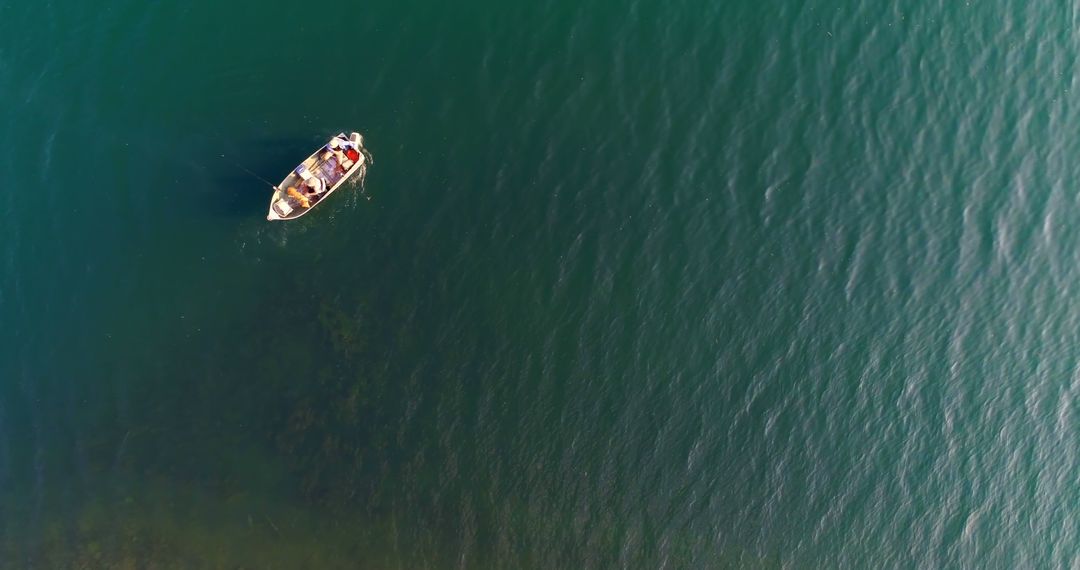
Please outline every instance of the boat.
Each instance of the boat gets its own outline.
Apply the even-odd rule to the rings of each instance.
[[[271,198],[267,220],[291,220],[301,217],[323,202],[349,179],[355,177],[363,182],[367,168],[371,161],[370,155],[363,145],[363,137],[356,131],[347,136],[343,133],[339,133],[300,164],[275,187]]]

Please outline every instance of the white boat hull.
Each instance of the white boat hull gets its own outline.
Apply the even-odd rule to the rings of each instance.
[[[296,219],[306,214],[323,202],[347,181],[357,176],[362,180],[366,174],[366,170],[370,162],[370,155],[363,146],[363,138],[359,133],[353,132],[346,138],[344,133],[339,134],[336,138],[347,139],[358,148],[358,157],[351,166],[345,167],[328,147],[329,143],[319,149],[304,161],[277,186],[271,198],[267,219],[271,221]],[[303,201],[287,192],[289,187],[300,188],[305,184],[304,178],[298,172],[302,166],[308,176],[318,177],[322,182],[326,190],[318,195],[309,197],[307,207],[304,206]]]

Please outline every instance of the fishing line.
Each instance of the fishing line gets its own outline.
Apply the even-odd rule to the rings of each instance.
[[[234,160],[227,158],[223,153],[219,156],[223,159],[233,163],[237,167],[241,169],[249,174],[254,177],[270,186],[275,189],[277,189],[277,186],[245,167],[238,162]]]

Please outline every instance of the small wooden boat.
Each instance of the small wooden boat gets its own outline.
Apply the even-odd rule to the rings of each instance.
[[[270,202],[267,220],[292,220],[302,216],[324,201],[347,180],[354,176],[358,176],[361,182],[365,176],[367,167],[370,162],[370,155],[363,146],[363,138],[359,133],[353,132],[348,137],[343,133],[338,134],[304,161],[295,169],[276,187]]]

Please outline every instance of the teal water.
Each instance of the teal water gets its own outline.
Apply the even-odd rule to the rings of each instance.
[[[927,1],[892,7],[870,2],[565,2],[440,4],[414,1],[324,7],[232,0],[206,5],[0,2],[0,409],[0,567],[11,568],[1075,568],[1080,565],[1080,232],[1077,96],[1080,16],[1068,3],[1006,1],[990,4]],[[270,190],[236,164],[276,181],[331,133],[362,131],[375,158],[365,189],[346,189],[301,221],[272,225],[263,220]]]

